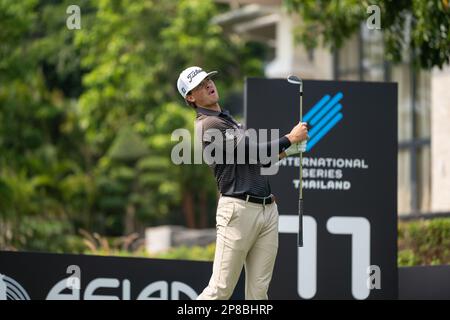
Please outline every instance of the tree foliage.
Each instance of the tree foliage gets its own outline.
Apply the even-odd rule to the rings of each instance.
[[[219,70],[218,84],[222,98],[241,86],[244,75],[259,75],[263,71],[260,56],[252,56],[251,45],[225,36],[219,26],[210,23],[211,18],[219,11],[212,0],[78,1],[81,11],[81,30],[70,30],[66,27],[67,9],[71,1],[1,0],[0,8],[0,248],[78,251],[80,242],[73,238],[81,228],[108,236],[118,236],[142,231],[144,227],[162,223],[185,224],[191,227],[211,226],[216,200],[216,187],[209,169],[203,166],[176,166],[170,160],[170,150],[176,142],[171,140],[171,132],[179,127],[193,130],[194,111],[185,106],[175,87],[179,72],[190,65]]]
[[[365,24],[370,15],[367,11],[368,6],[377,5],[380,9],[380,17],[386,51],[386,58],[393,62],[397,63],[405,59],[412,59],[412,63],[417,67],[428,69],[436,66],[441,68],[450,62],[450,6],[448,0],[375,0],[371,1],[349,0],[285,0],[284,2],[290,11],[298,13],[303,23],[297,30],[297,39],[310,48],[315,48],[319,43],[319,39],[322,39],[324,44],[332,48],[340,48],[346,39],[359,30],[361,24]]]

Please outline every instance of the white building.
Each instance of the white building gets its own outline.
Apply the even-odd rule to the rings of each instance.
[[[450,69],[448,65],[444,70],[414,71],[410,64],[406,62],[399,65],[391,65],[385,61],[381,30],[370,30],[362,25],[359,33],[346,42],[343,48],[335,52],[321,47],[309,52],[299,44],[294,44],[293,29],[301,22],[298,16],[289,15],[282,6],[282,0],[215,0],[219,3],[228,3],[230,11],[213,18],[213,22],[222,26],[226,32],[234,33],[244,38],[265,43],[272,50],[273,60],[268,62],[265,68],[265,76],[270,77],[285,77],[289,74],[301,74],[304,79],[380,81],[398,82],[398,136],[399,142],[398,165],[398,215],[408,215],[450,212]]]

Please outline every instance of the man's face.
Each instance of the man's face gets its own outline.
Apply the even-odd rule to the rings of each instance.
[[[219,96],[216,87],[212,79],[206,78],[185,97],[190,102],[194,102],[198,106],[202,107],[203,106],[208,106],[216,104],[219,100]]]

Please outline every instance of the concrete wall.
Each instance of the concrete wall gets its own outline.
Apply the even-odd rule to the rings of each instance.
[[[431,103],[432,107],[431,116],[431,151],[432,163],[431,167],[432,175],[432,211],[443,211],[450,212],[450,66],[442,70],[434,70],[432,74],[431,85]]]
[[[300,23],[298,17],[289,14],[283,9],[279,9],[279,20],[276,26],[275,53],[275,59],[266,66],[265,75],[269,78],[284,78],[291,74],[296,74],[305,79],[319,79],[324,80],[333,78],[333,57],[329,49],[321,47],[315,48],[311,57],[308,53],[304,46],[294,42],[294,36],[293,29]]]

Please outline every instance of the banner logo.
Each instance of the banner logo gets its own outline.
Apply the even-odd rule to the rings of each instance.
[[[17,282],[13,279],[5,275],[1,274],[0,275],[0,300],[30,300],[30,298],[28,294],[24,288]]]
[[[331,98],[330,95],[325,95],[319,100],[303,118],[303,122],[307,122],[313,127],[309,132],[310,140],[308,141],[306,151],[310,151],[324,136],[328,134],[331,129],[343,118],[343,114],[341,112],[342,106],[339,102],[343,97],[342,92],[339,92]]]

